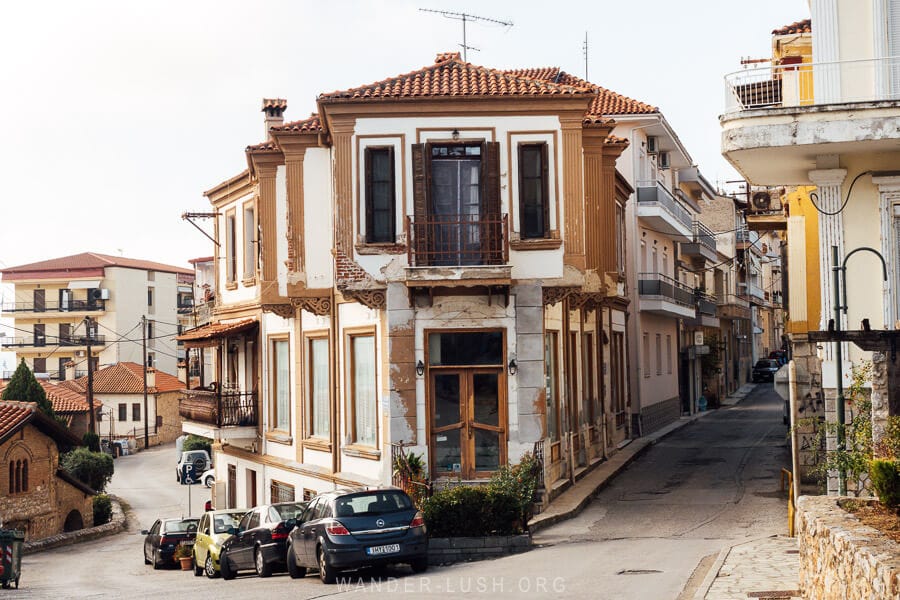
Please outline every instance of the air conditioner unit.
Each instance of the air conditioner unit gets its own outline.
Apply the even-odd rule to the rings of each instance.
[[[751,213],[766,213],[781,211],[781,204],[778,198],[773,196],[769,191],[758,191],[753,193],[750,199],[749,208]]]
[[[85,357],[86,353],[86,352],[82,350],[78,350],[74,353],[77,358],[81,358]]]
[[[658,138],[655,136],[647,136],[647,153],[654,154],[658,152]]]
[[[659,152],[657,155],[657,165],[659,169],[666,169],[670,168],[669,152]]]

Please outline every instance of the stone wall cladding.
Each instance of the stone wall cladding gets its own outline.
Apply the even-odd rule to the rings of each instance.
[[[100,525],[72,532],[58,534],[34,541],[24,543],[23,554],[28,554],[59,547],[96,539],[120,532],[125,529],[126,518],[117,498],[110,496],[112,503],[112,516],[110,522]]]
[[[642,408],[641,415],[641,427],[640,431],[641,435],[647,435],[679,419],[681,415],[681,403],[680,398],[676,396],[667,400]]]
[[[430,538],[429,543],[428,557],[430,565],[444,565],[492,558],[525,552],[532,548],[532,540],[530,534],[522,534],[511,536],[468,537],[442,538]]]
[[[885,537],[873,528],[865,526],[855,517],[838,506],[840,500],[861,500],[828,496],[805,496],[800,498],[798,506],[798,530],[800,554],[800,583],[803,598],[810,600],[900,600],[900,545]]]
[[[157,444],[163,444],[172,442],[182,434],[182,419],[179,412],[179,400],[181,393],[177,391],[157,394],[156,399],[157,415],[162,418],[160,427],[157,428]],[[154,445],[152,439],[150,445]],[[142,443],[143,438],[140,435]]]

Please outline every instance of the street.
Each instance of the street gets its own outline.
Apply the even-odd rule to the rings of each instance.
[[[786,428],[781,422],[781,401],[769,385],[760,385],[740,405],[714,412],[662,439],[605,488],[579,516],[538,533],[533,541],[540,546],[527,553],[500,559],[431,569],[423,575],[413,575],[406,567],[389,570],[379,579],[352,577],[335,586],[325,587],[314,574],[295,581],[280,573],[267,580],[248,575],[232,581],[210,580],[177,570],[154,571],[141,560],[142,537],[138,530],[149,527],[158,515],[177,516],[187,512],[187,488],[176,483],[174,473],[175,453],[172,445],[117,459],[110,491],[124,499],[132,509],[128,531],[112,537],[26,556],[23,561],[21,590],[4,590],[4,598],[136,598],[164,596],[173,592],[204,598],[241,598],[285,595],[291,598],[346,597],[377,593],[379,597],[429,598],[480,595],[530,598],[677,599],[688,582],[702,579],[719,550],[741,542],[786,531],[786,499],[779,491],[779,469],[790,464],[786,441]],[[198,515],[210,490],[198,484],[191,489],[191,514]]]

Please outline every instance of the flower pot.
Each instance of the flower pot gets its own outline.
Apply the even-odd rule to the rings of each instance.
[[[180,557],[179,559],[181,566],[181,570],[186,571],[193,569],[193,558],[190,556],[186,557]]]

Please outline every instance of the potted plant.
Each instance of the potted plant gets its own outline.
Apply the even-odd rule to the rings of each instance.
[[[193,566],[192,548],[184,544],[179,544],[176,548],[174,554],[174,560],[180,563],[182,570],[191,570]]]

